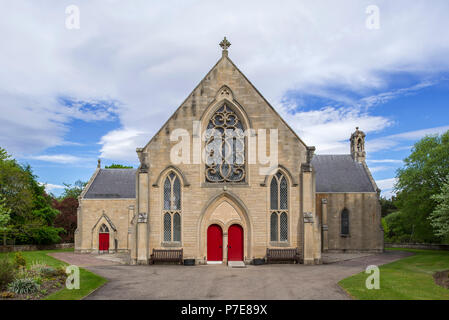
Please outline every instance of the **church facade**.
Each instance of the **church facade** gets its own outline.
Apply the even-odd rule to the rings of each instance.
[[[365,134],[358,129],[351,135],[349,155],[314,155],[315,148],[306,145],[228,57],[229,41],[221,41],[222,57],[145,147],[136,149],[140,164],[139,169],[102,169],[100,164],[79,198],[78,225],[75,235],[75,251],[80,253],[113,252],[128,252],[132,263],[147,264],[153,249],[183,249],[184,259],[195,259],[197,264],[222,263],[234,260],[249,263],[254,259],[265,257],[267,248],[298,248],[303,264],[320,264],[322,252],[383,252],[383,234],[378,189],[366,164]]]

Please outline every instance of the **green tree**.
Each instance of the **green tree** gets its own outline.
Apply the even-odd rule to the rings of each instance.
[[[5,206],[7,205],[5,204],[6,200],[0,195],[0,234],[3,234],[3,244],[6,245],[6,237],[10,220],[10,216],[11,210]]]
[[[395,197],[393,197],[390,199],[384,198],[386,197],[381,197],[380,200],[381,207],[382,217],[385,217],[392,213],[396,212],[398,209],[394,202],[396,201]]]
[[[404,223],[403,228],[411,232],[410,237],[410,241],[421,242],[440,242],[442,237],[435,234],[429,219],[430,214],[435,211],[438,202],[431,196],[442,193],[443,184],[448,183],[449,167],[449,131],[441,135],[428,136],[416,143],[410,156],[404,160],[405,166],[397,171],[397,177],[398,181],[395,187],[397,194],[397,200],[395,203],[403,216],[407,218],[402,221]]]
[[[435,231],[437,236],[442,236],[447,242],[449,239],[449,175],[446,180],[448,181],[443,185],[441,193],[432,196],[432,199],[437,202],[437,206],[435,210],[431,213],[430,217],[431,223]]]
[[[404,243],[411,242],[413,238],[414,233],[414,229],[412,224],[408,223],[407,215],[402,212],[398,211],[390,214],[382,219],[382,223],[384,230],[384,237],[386,242],[393,243]]]
[[[59,233],[64,231],[62,228],[54,228],[53,224],[56,217],[60,212],[52,207],[52,199],[45,191],[45,186],[37,182],[37,178],[33,173],[31,167],[28,165],[23,168],[28,176],[28,183],[32,191],[32,204],[31,211],[27,214],[23,223],[16,225],[16,230],[20,233],[15,237],[21,242],[29,242],[39,244],[49,244],[56,243],[60,241]]]
[[[32,209],[33,193],[30,185],[29,184],[29,175],[15,160],[10,157],[4,149],[0,148],[0,195],[5,201],[6,207],[11,208],[11,219],[14,221],[23,220],[25,215]]]
[[[59,199],[62,200],[69,198],[71,198],[78,199],[87,183],[80,180],[77,180],[74,184],[73,186],[70,184],[63,183],[65,187],[63,192]]]
[[[105,169],[130,169],[134,168],[132,166],[128,166],[119,164],[112,164],[109,166],[105,166]]]
[[[0,195],[4,200],[4,206],[10,209],[10,222],[8,230],[8,237],[16,239],[17,243],[40,244],[54,243],[60,241],[59,234],[63,229],[53,227],[53,221],[59,212],[51,207],[51,198],[45,193],[45,187],[37,182],[37,178],[33,173],[30,166],[22,166],[9,156],[5,150],[0,148]]]

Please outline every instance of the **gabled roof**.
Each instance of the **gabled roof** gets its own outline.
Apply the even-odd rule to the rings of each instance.
[[[136,190],[136,169],[100,169],[83,197],[85,199],[99,199],[110,198],[112,199],[136,198],[135,188]]]
[[[217,62],[209,71],[192,91],[167,120],[156,133],[143,148],[144,149],[148,147],[155,137],[159,135],[159,134],[186,102],[200,86],[204,83],[207,78],[209,78],[212,73],[217,66],[224,61],[228,61],[236,70],[248,83],[255,91],[264,101],[268,106],[282,122],[300,142],[302,144],[307,147],[306,143],[304,142],[292,128],[268,101],[252,83],[246,76],[229,57],[227,54],[224,54]]]
[[[317,155],[311,160],[316,173],[316,193],[349,193],[376,192],[375,188],[371,180],[367,167],[353,159],[351,155]]]

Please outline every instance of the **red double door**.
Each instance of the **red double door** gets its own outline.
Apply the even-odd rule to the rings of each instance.
[[[109,250],[109,233],[99,233],[99,250],[101,251],[105,251]]]
[[[210,225],[207,231],[207,261],[223,261],[223,233],[221,227],[217,225]],[[228,230],[228,261],[243,261],[243,228],[239,225],[232,225]]]

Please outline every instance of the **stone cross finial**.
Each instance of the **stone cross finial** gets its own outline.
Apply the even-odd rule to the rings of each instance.
[[[231,45],[231,44],[226,38],[225,36],[224,39],[219,43],[221,44],[219,44],[221,48],[225,51],[227,51],[227,50]]]

